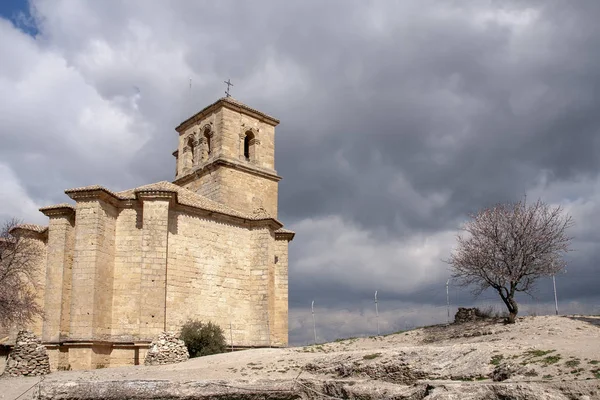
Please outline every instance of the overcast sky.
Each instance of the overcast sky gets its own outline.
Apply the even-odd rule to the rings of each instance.
[[[567,273],[556,278],[561,311],[600,313],[600,232],[600,52],[600,1],[584,1],[326,1],[152,1],[10,0],[0,5],[0,220],[13,215],[35,223],[46,223],[38,207],[68,200],[63,190],[97,183],[117,191],[174,177],[175,125],[223,95],[225,79],[231,78],[233,97],[282,121],[276,130],[276,170],[281,175],[279,207],[281,220],[298,234],[290,246],[290,340],[297,345],[312,340],[311,303],[314,299],[319,340],[375,333],[373,294],[378,289],[382,332],[445,321],[447,266],[440,260],[448,257],[458,231],[469,213],[498,202],[540,197],[549,203],[563,206],[575,219],[573,250],[568,257]],[[554,312],[551,279],[541,280],[534,298],[523,297],[524,314]],[[476,304],[466,291],[450,286],[451,306]],[[501,306],[492,294],[484,294],[479,303]]]

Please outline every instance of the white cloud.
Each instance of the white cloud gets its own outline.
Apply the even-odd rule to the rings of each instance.
[[[336,282],[338,286],[360,290],[367,289],[408,293],[435,281],[444,280],[448,273],[442,259],[447,257],[455,239],[455,232],[439,232],[430,235],[418,234],[402,239],[391,237],[380,237],[338,216],[331,216],[319,219],[304,219],[292,227],[297,233],[297,239],[291,243],[293,247],[302,249],[302,253],[295,257],[292,266],[295,276],[302,277],[312,276],[318,279],[328,279]]]
[[[16,176],[9,166],[0,163],[0,185],[2,189],[0,192],[0,221],[16,218],[31,223],[46,224],[46,219],[38,210],[41,206],[31,199],[24,187],[21,185]]]
[[[131,95],[128,102],[112,101],[101,96],[94,86],[85,79],[77,68],[72,65],[57,51],[43,46],[40,42],[20,31],[5,20],[0,19],[0,47],[5,61],[0,66],[0,139],[4,145],[0,149],[0,156],[14,171],[14,178],[37,199],[50,198],[62,201],[62,191],[74,183],[91,184],[99,181],[106,184],[117,184],[127,173],[117,177],[113,172],[125,170],[131,156],[143,146],[152,130],[136,110],[136,94]]]
[[[571,43],[563,28],[556,33],[544,14],[509,1],[503,8],[488,2],[462,4],[419,1],[393,4],[356,2],[319,4],[319,18],[315,17],[314,5],[306,2],[264,2],[263,7],[237,2],[168,2],[128,1],[32,0],[39,33],[34,39],[0,18],[0,157],[1,215],[25,217],[32,222],[44,222],[38,207],[65,200],[64,188],[99,183],[118,190],[155,180],[172,179],[175,124],[223,94],[223,79],[234,80],[234,96],[254,106],[281,111],[277,151],[290,152],[291,143],[310,143],[301,162],[316,166],[309,172],[347,179],[359,189],[343,191],[359,198],[347,200],[327,191],[326,197],[341,202],[339,216],[305,218],[321,210],[303,210],[302,219],[291,226],[298,234],[291,244],[291,277],[302,280],[310,276],[329,281],[339,291],[384,291],[413,294],[433,283],[445,283],[448,272],[441,258],[446,258],[455,242],[455,231],[439,230],[428,235],[409,231],[419,224],[435,231],[435,223],[447,227],[464,217],[442,212],[458,201],[479,208],[468,196],[493,191],[506,182],[494,181],[501,175],[481,177],[465,167],[459,189],[438,183],[441,188],[423,190],[414,172],[426,166],[425,183],[452,169],[470,154],[460,152],[466,148],[483,155],[481,163],[470,168],[485,170],[492,152],[512,151],[523,141],[507,132],[505,141],[493,141],[494,127],[505,119],[526,125],[525,131],[535,133],[535,125],[524,120],[539,108],[553,114],[556,102],[565,105],[573,101],[554,86],[557,77],[586,75],[585,69],[556,69],[549,80],[540,79],[548,67],[566,64],[556,39]],[[593,223],[600,210],[600,182],[596,177],[562,182],[541,181],[528,195],[539,194],[552,203],[563,204],[574,217],[579,258],[592,257],[600,237]],[[371,308],[351,307],[347,310],[327,309],[338,336],[372,329]],[[391,198],[391,203],[381,202],[396,231],[387,234],[387,226],[364,227],[352,221],[382,210],[365,209],[360,217],[350,204],[365,204],[365,181],[374,199]],[[437,307],[403,304],[382,313],[382,324],[391,330],[399,320],[393,314],[422,307],[421,324],[440,314]],[[407,164],[386,158],[386,133],[403,139],[393,143],[392,158],[407,158]],[[278,159],[278,170],[287,178],[298,160]],[[351,151],[358,143],[374,157],[368,164]],[[526,177],[507,178],[508,184],[523,188]],[[371,128],[358,133],[350,123],[367,122]],[[332,168],[322,169],[321,157],[338,163]],[[306,184],[297,177],[291,184],[301,193]],[[529,164],[518,169],[525,175],[539,167]],[[323,153],[329,139],[339,151]],[[468,147],[480,137],[484,148]],[[298,328],[293,311],[291,326]],[[281,209],[294,207],[291,201]]]

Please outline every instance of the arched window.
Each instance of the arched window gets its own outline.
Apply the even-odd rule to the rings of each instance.
[[[194,140],[193,136],[190,136],[187,141],[187,147],[189,147],[191,155],[191,160],[194,160],[194,155],[195,151]]]
[[[211,153],[212,148],[211,143],[211,135],[210,128],[206,127],[204,131],[204,138],[206,139],[207,149],[207,154],[210,155]]]
[[[247,131],[244,138],[244,156],[246,160],[250,160],[254,159],[255,149],[254,150],[255,142],[255,136],[251,131]]]

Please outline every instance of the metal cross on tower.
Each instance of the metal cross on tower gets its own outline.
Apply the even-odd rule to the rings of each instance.
[[[229,80],[223,82],[227,84],[227,90],[225,91],[226,97],[231,97],[230,93],[229,92],[230,86],[234,86],[230,81],[230,79],[227,79]]]

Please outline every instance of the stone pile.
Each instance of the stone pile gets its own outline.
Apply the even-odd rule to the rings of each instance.
[[[512,363],[502,363],[497,365],[490,375],[490,377],[494,382],[498,382],[506,380],[516,375],[523,375],[525,372],[525,368],[519,365]],[[532,371],[535,373],[535,370]]]
[[[188,360],[189,358],[189,354],[186,346],[183,340],[181,340],[173,333],[163,332],[152,342],[145,358],[145,365],[156,365],[176,363]]]
[[[482,319],[477,308],[467,308],[459,307],[457,312],[455,315],[454,322],[458,324],[468,322],[474,321]]]
[[[9,376],[31,376],[44,375],[50,373],[50,367],[49,358],[47,354],[45,346],[41,345],[41,340],[35,336],[32,332],[26,331],[19,331],[16,338],[16,343],[11,352],[9,353],[6,366],[4,373]]]

